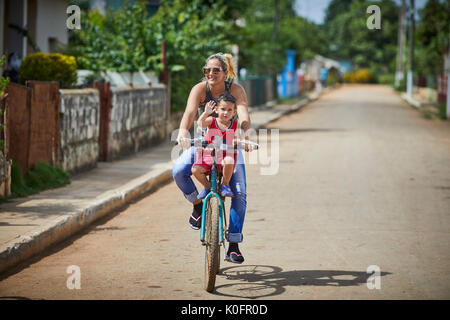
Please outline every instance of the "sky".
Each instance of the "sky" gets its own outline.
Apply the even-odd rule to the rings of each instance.
[[[295,0],[295,9],[297,13],[301,16],[306,18],[318,24],[322,24],[325,16],[325,12],[328,5],[331,0]],[[426,4],[427,0],[415,0],[415,4],[416,10],[422,8]],[[393,0],[398,4],[400,4],[402,0]],[[410,0],[406,0],[406,3],[409,4]]]

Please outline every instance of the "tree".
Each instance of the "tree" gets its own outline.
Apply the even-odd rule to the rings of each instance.
[[[450,18],[450,1],[428,0],[425,6],[419,11],[420,19],[417,28],[416,36],[417,44],[415,59],[417,62],[417,68],[419,75],[437,75],[442,71],[443,63],[443,54],[449,49],[449,40],[450,28],[449,24]]]
[[[394,1],[390,0],[373,1],[357,0],[351,2],[347,1],[337,1],[335,0],[330,3],[325,20],[324,28],[329,44],[327,55],[333,58],[341,60],[351,60],[357,67],[364,68],[370,68],[373,72],[378,73],[394,72],[397,42],[398,8]],[[366,12],[367,7],[374,4],[380,7],[382,16],[381,21],[381,29],[368,29],[366,23],[369,16]]]
[[[245,25],[241,30],[241,37],[239,43],[240,49],[240,65],[248,69],[254,74],[267,74],[280,73],[286,61],[285,51],[288,49],[293,49],[297,51],[296,61],[301,61],[305,59],[313,57],[316,53],[323,53],[326,41],[319,27],[313,23],[308,21],[304,18],[297,16],[293,8],[293,0],[278,0],[278,10],[275,10],[275,0],[256,0],[251,2],[246,11],[244,11]],[[275,40],[273,35],[274,31],[274,26],[275,12],[279,13],[276,19],[277,21],[277,35]]]
[[[68,53],[77,57],[77,62],[80,68],[96,71],[104,71],[108,70],[121,72],[126,71],[133,72],[141,70],[151,70],[156,68],[159,57],[159,48],[155,46],[155,42],[154,29],[147,16],[145,5],[141,3],[137,3],[133,6],[126,2],[124,8],[115,12],[109,9],[106,15],[102,15],[97,11],[84,12],[81,19],[82,25],[81,30],[71,31],[70,44]]]
[[[184,1],[180,0],[161,1],[161,6],[156,15],[150,19],[156,35],[156,45],[160,46],[162,39],[166,40],[168,65],[172,75],[172,108],[176,110],[184,110],[188,96],[192,87],[202,79],[203,75],[201,69],[207,57],[218,52],[227,52],[230,44],[230,37],[232,25],[226,16],[227,11],[229,8],[220,1],[205,5],[205,0]]]

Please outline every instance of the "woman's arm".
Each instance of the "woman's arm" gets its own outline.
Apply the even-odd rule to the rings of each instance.
[[[243,130],[244,134],[251,128],[251,123],[248,111],[247,99],[245,91],[241,85],[234,83],[233,84],[231,89],[231,93],[236,99],[237,113],[238,115],[240,128]]]
[[[210,116],[202,114],[202,116],[198,119],[197,123],[199,127],[204,128],[208,128],[210,127],[213,120],[214,119]]]
[[[192,88],[188,98],[187,104],[182,118],[179,127],[179,131],[178,135],[177,140],[179,144],[186,148],[190,147],[190,144],[183,144],[182,139],[189,136],[189,130],[194,122],[198,107],[201,102],[202,94],[204,91],[204,83],[199,83]]]
[[[195,117],[197,113],[197,109],[200,103],[201,103],[202,83],[199,83],[192,88],[188,98],[187,104],[182,118],[180,124],[180,129],[189,130],[191,127],[194,121]]]

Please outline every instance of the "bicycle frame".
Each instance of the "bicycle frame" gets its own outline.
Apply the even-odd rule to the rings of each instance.
[[[201,226],[200,239],[203,244],[205,240],[205,225],[206,215],[207,215],[206,211],[208,200],[212,197],[216,197],[219,201],[220,210],[219,219],[219,243],[224,243],[224,230],[223,226],[224,216],[224,204],[221,197],[218,193],[217,176],[216,155],[214,149],[214,158],[210,176],[211,190],[209,194],[205,198],[203,202],[202,213]]]

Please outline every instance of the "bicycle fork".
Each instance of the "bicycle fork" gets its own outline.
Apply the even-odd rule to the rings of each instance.
[[[217,192],[218,187],[217,182],[217,175],[216,170],[214,165],[211,169],[211,179],[210,177],[211,185],[211,190],[204,200],[202,209],[201,230],[200,234],[200,238],[202,245],[206,245],[205,238],[205,222],[207,218],[207,210],[206,212],[208,202],[211,197],[215,197],[218,199],[219,203],[219,243],[223,244],[225,250],[224,227],[223,229],[224,223],[223,224],[224,216],[224,205],[222,200],[220,196]]]

